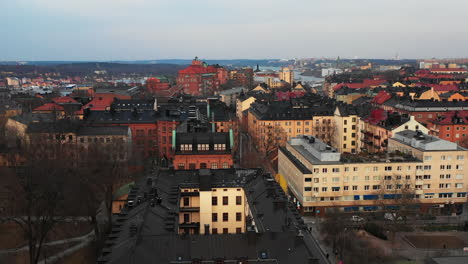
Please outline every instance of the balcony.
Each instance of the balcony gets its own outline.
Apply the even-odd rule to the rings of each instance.
[[[198,192],[182,192],[180,193],[181,197],[196,196],[200,196],[200,193]]]
[[[200,223],[198,222],[193,222],[189,223],[183,223],[179,224],[179,228],[198,228],[200,227]]]
[[[198,212],[200,211],[200,207],[180,207],[179,210],[179,212]]]

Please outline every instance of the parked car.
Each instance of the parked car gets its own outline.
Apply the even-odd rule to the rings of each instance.
[[[351,218],[352,221],[356,222],[360,222],[364,221],[364,218],[361,217],[357,215],[353,215]]]
[[[394,221],[395,219],[399,221],[403,220],[403,218],[401,216],[397,218],[397,217],[396,213],[385,213],[384,218],[385,220]]]

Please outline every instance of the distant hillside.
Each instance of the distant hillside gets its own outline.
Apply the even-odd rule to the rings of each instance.
[[[73,63],[53,65],[0,65],[0,72],[11,72],[18,75],[26,75],[34,73],[59,73],[66,76],[83,76],[92,74],[96,71],[100,70],[104,70],[111,75],[129,74],[148,75],[176,75],[179,70],[187,66],[184,65],[166,64],[134,64],[112,63],[90,63]]]

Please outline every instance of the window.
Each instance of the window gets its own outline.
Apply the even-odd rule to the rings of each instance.
[[[236,205],[242,205],[242,196],[236,196]]]
[[[384,176],[384,180],[391,180],[392,178],[392,176]]]
[[[344,191],[348,191],[349,190],[349,186],[344,186],[343,189]]]
[[[390,166],[386,166],[385,169],[385,171],[392,171],[392,167]]]
[[[306,182],[312,182],[312,178],[308,178],[308,177],[303,180]]]
[[[431,170],[431,165],[425,165],[424,168],[424,170]]]
[[[333,177],[332,180],[332,182],[336,183],[339,182],[340,178],[338,177]]]
[[[223,196],[223,205],[228,205],[228,196]]]
[[[212,222],[217,222],[218,220],[218,214],[216,213],[212,213]]]
[[[183,205],[185,206],[189,206],[190,205],[190,201],[189,197],[184,197],[183,200]]]
[[[354,191],[358,190],[358,186],[354,185],[353,187],[352,185],[352,190]]]
[[[375,172],[378,171],[378,167],[373,167],[373,171]]]
[[[410,180],[411,179],[411,175],[406,175],[405,178],[406,180]]]
[[[379,190],[380,189],[380,185],[373,185],[373,190]]]
[[[369,185],[365,185],[364,188],[364,190],[369,190],[370,186]]]
[[[313,190],[313,192],[319,192],[319,188],[318,187],[314,187]]]
[[[205,163],[200,163],[200,169],[206,169],[207,168],[207,164]]]
[[[340,171],[339,168],[333,168],[332,171],[334,173],[336,173]]]
[[[238,212],[236,214],[236,221],[239,221],[237,222],[241,221],[242,217],[242,213]]]
[[[211,166],[212,169],[217,169],[218,167],[217,163],[212,163]]]
[[[397,184],[396,187],[397,190],[400,190],[402,188],[402,184]]]
[[[380,181],[381,180],[381,176],[373,176],[373,180],[376,181]]]
[[[356,172],[358,171],[358,167],[353,167],[353,171]]]
[[[370,176],[365,176],[365,181],[369,181],[370,180]]]
[[[327,187],[322,187],[322,192],[327,192]]]
[[[463,160],[464,158],[464,156],[462,155],[457,155],[457,160]]]
[[[353,176],[353,181],[359,181],[359,176]]]
[[[183,219],[184,223],[189,223],[190,221],[190,215],[188,214],[184,214],[183,218],[184,220]]]
[[[319,183],[319,178],[314,178],[314,183]]]
[[[212,205],[214,206],[218,205],[218,199],[217,198],[219,197],[212,197]]]
[[[402,171],[402,166],[397,166],[397,171]]]
[[[387,190],[391,190],[392,189],[392,185],[387,185],[386,188]]]
[[[223,215],[223,222],[227,222],[229,218],[228,215],[228,213],[223,213],[222,217]]]
[[[239,234],[242,232],[242,228],[236,228],[236,233]]]
[[[466,197],[466,193],[457,193],[457,198],[462,198]]]
[[[349,167],[345,167],[344,170],[345,172],[349,172]]]
[[[218,228],[212,228],[212,234],[218,234],[217,229]]]
[[[332,187],[332,192],[338,192],[340,189],[340,187]]]
[[[456,165],[456,170],[463,170],[463,165]]]
[[[439,198],[452,198],[452,193],[439,193]]]
[[[463,188],[463,183],[456,183],[455,186],[457,188]]]
[[[325,177],[322,178],[322,183],[327,183],[327,178]]]
[[[223,234],[228,234],[228,228],[223,228]]]
[[[223,169],[225,169],[229,168],[228,163],[224,162],[223,165]]]
[[[304,187],[304,191],[307,191],[305,192],[310,191],[312,190],[312,187]]]
[[[327,168],[323,168],[322,171],[322,173],[327,173]]]
[[[426,180],[431,179],[431,175],[424,175],[423,178],[424,179]]]
[[[459,174],[460,175],[456,175],[455,178],[458,179],[463,179],[463,175]]]

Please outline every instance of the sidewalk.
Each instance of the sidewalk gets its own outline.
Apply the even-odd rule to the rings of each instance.
[[[313,237],[314,237],[321,249],[324,253],[325,255],[329,254],[328,259],[329,263],[331,264],[335,264],[339,262],[339,261],[335,259],[335,257],[333,253],[333,249],[325,244],[320,234],[319,229],[319,221],[316,220],[316,218],[312,217],[303,216],[304,221],[311,229],[311,233]]]

